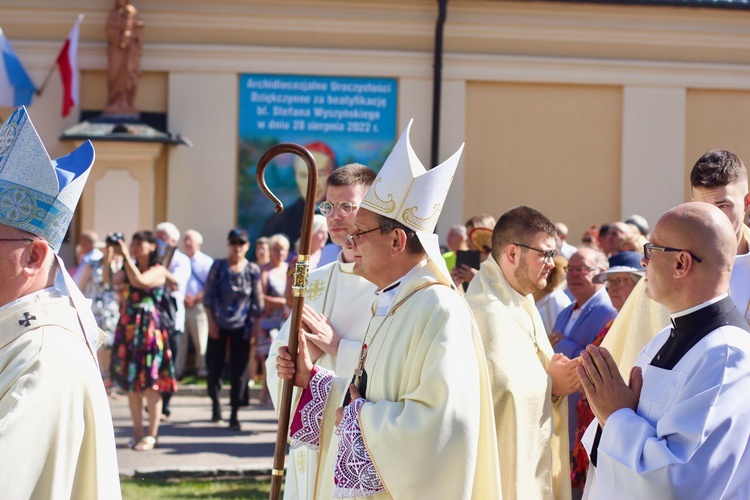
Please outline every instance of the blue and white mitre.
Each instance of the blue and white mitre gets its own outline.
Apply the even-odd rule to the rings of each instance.
[[[91,142],[87,141],[70,154],[52,161],[32,123],[25,106],[15,110],[0,130],[0,223],[31,233],[47,241],[54,251],[58,252],[71,220],[94,161],[95,154]]]
[[[46,241],[53,250],[59,267],[61,280],[60,291],[69,297],[76,310],[94,360],[98,364],[96,352],[103,339],[92,312],[90,300],[85,298],[69,275],[61,258],[57,255],[94,162],[94,147],[88,140],[70,154],[52,161],[31,121],[26,108],[22,106],[14,111],[0,130],[0,224],[28,232]]]
[[[447,284],[452,285],[453,281],[440,251],[438,237],[433,233],[436,226],[461,156],[463,145],[446,161],[430,170],[425,169],[410,144],[409,134],[413,120],[410,120],[361,203],[361,207],[401,223],[415,232],[427,254],[443,275]]]

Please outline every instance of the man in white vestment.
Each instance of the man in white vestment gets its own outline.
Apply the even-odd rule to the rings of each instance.
[[[459,159],[460,150],[443,164],[427,172],[408,143],[409,123],[365,197],[355,219],[356,232],[348,237],[354,249],[354,271],[374,283],[379,291],[362,345],[354,377],[341,377],[320,367],[313,367],[314,345],[301,333],[297,367],[285,346],[280,349],[276,367],[281,379],[295,379],[295,386],[304,387],[291,426],[291,446],[305,445],[320,449],[323,469],[315,492],[318,498],[371,496],[375,498],[500,498],[499,468],[490,388],[481,341],[468,306],[451,285],[452,281],[441,255],[434,229]]]
[[[583,365],[576,369],[595,417],[582,440],[591,459],[584,497],[589,498],[750,498],[750,492],[750,380],[750,327],[729,296],[729,282],[737,244],[736,234],[729,220],[718,208],[702,202],[691,202],[671,209],[658,221],[644,255],[646,295],[668,308],[673,325],[662,330],[641,352],[626,384],[609,352],[604,348],[589,346],[581,356]]]
[[[14,111],[0,131],[0,497],[7,499],[71,499],[98,498],[117,499],[121,497],[112,419],[104,386],[99,371],[96,356],[100,336],[90,305],[77,288],[57,254],[94,161],[93,145],[88,141],[67,156],[51,161],[25,109],[21,107]],[[64,290],[54,288],[55,277],[59,273]]]
[[[744,224],[744,216],[750,206],[750,194],[748,194],[748,177],[746,168],[740,158],[727,150],[711,150],[702,155],[694,165],[690,175],[692,201],[699,201],[709,203],[721,209],[728,218],[734,229],[737,241],[736,254],[730,282],[730,294],[738,309],[750,324],[750,228]],[[617,362],[623,377],[627,377],[639,352],[669,321],[666,309],[643,294],[645,283],[639,283],[634,290],[602,343],[610,352]]]
[[[342,248],[336,261],[313,270],[308,277],[308,288],[305,298],[303,325],[307,339],[321,351],[319,358],[313,360],[315,364],[344,376],[352,376],[375,298],[376,285],[353,273],[354,249],[347,246],[347,235],[355,232],[354,220],[362,200],[376,176],[372,169],[358,164],[350,164],[337,169],[327,178],[326,200],[320,204],[320,211],[326,217],[329,235],[334,243]],[[299,447],[291,450],[289,455],[284,490],[285,499],[313,499],[319,457],[316,451],[306,447]],[[282,386],[275,369],[278,348],[288,343],[291,318],[282,327],[273,343],[266,363],[267,382],[274,405],[278,409]]]
[[[536,210],[520,205],[508,211],[499,218],[492,235],[492,254],[482,265],[465,294],[482,336],[492,386],[503,497],[507,499],[565,499],[571,497],[569,448],[567,430],[567,396],[581,387],[574,371],[578,363],[561,354],[555,354],[547,336],[542,319],[535,305],[532,294],[546,286],[547,278],[554,265],[556,228],[549,219]]]

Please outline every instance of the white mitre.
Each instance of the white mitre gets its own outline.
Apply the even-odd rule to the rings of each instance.
[[[61,290],[69,295],[77,311],[94,358],[101,337],[92,312],[89,299],[85,299],[74,283],[57,253],[60,248],[93,165],[95,155],[93,145],[88,140],[67,156],[52,161],[32,123],[26,108],[22,106],[13,112],[0,130],[0,223],[32,234],[46,241],[53,250],[63,276],[67,290]]]
[[[425,169],[410,144],[409,133],[413,120],[411,120],[391,152],[360,206],[368,210],[399,222],[414,231],[429,257],[444,276],[446,284],[454,284],[440,251],[438,237],[434,232],[463,149],[463,143],[459,148],[448,160],[430,170]]]
[[[24,107],[20,107],[13,112],[0,130],[0,223],[29,232],[45,240],[57,253],[64,238],[94,161],[94,150],[91,142],[87,141],[70,154],[55,160],[51,160]]]

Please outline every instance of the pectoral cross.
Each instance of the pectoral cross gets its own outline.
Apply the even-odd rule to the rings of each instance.
[[[368,344],[363,344],[360,354],[358,363],[353,376],[351,383],[355,385],[360,393],[361,397],[366,397],[367,381],[367,373],[364,368],[367,356]],[[348,389],[344,399],[343,406],[347,406],[351,400],[350,392]]]
[[[356,368],[354,372],[354,376],[353,383],[359,387],[359,384],[364,373],[364,366],[366,361],[368,348],[367,344],[363,344],[361,349],[358,363]]]

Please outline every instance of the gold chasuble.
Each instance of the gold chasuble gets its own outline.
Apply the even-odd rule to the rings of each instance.
[[[370,343],[364,368],[368,377],[365,403],[361,408],[358,422],[364,442],[385,491],[369,498],[426,499],[501,499],[498,470],[497,449],[490,388],[481,341],[469,308],[459,294],[449,287],[436,266],[429,260],[411,275],[393,300],[395,305],[407,297],[392,315],[373,317],[366,338]],[[334,488],[333,472],[339,439],[334,433],[335,412],[341,405],[351,378],[336,376],[328,398],[322,424],[320,455],[327,459],[319,469],[315,497],[330,500]]]
[[[567,396],[552,402],[552,383],[546,372],[546,365],[554,353],[547,337],[543,322],[531,295],[522,296],[511,287],[494,258],[490,257],[482,263],[480,270],[470,284],[466,297],[473,313],[483,340],[493,395],[503,499],[567,499],[571,497],[570,480],[567,409]]]
[[[119,499],[121,495],[112,420],[108,400],[98,368],[82,333],[77,314],[68,297],[52,296],[47,289],[0,310],[0,497],[10,499]]]

